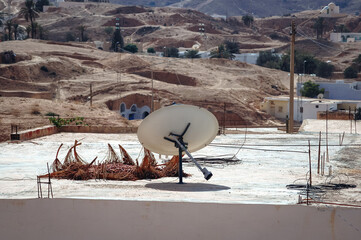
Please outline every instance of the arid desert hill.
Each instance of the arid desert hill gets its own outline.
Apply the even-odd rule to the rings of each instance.
[[[53,42],[36,40],[8,41],[0,44],[0,51],[12,50],[16,55],[17,62],[12,64],[0,64],[0,70],[1,74],[0,83],[2,93],[0,113],[2,130],[6,135],[10,129],[10,124],[20,124],[22,129],[47,124],[48,120],[45,114],[49,112],[59,113],[63,117],[73,117],[80,116],[88,118],[89,124],[100,124],[89,118],[103,118],[106,124],[124,125],[133,124],[121,118],[119,112],[119,100],[140,99],[149,106],[152,92],[151,72],[153,72],[154,99],[157,104],[163,106],[174,102],[192,104],[207,108],[217,115],[222,115],[226,109],[227,120],[251,125],[266,124],[276,124],[276,120],[258,110],[258,104],[266,96],[278,95],[287,93],[288,73],[224,59],[179,59],[109,52],[104,51],[84,45]],[[47,93],[51,96],[49,100],[6,97],[12,94],[19,95]],[[89,88],[91,82],[93,90],[93,110],[89,104]]]

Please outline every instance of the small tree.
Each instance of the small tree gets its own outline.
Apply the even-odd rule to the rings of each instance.
[[[361,120],[361,108],[358,108],[356,112],[355,113],[355,120]]]
[[[226,48],[230,53],[234,54],[238,54],[239,52],[239,50],[240,46],[238,42],[230,41],[224,41],[224,44]]]
[[[361,54],[359,54],[358,57],[353,60],[353,62],[352,66],[359,72],[361,71]]]
[[[316,31],[317,38],[318,40],[320,36],[322,39],[324,28],[324,18],[320,17],[318,18],[317,18],[313,26],[313,27]]]
[[[153,48],[148,48],[147,51],[147,53],[156,53],[155,49]]]
[[[213,51],[211,51],[210,56],[210,58],[218,58],[233,59],[234,57],[234,55],[229,52],[224,46],[225,45],[219,45],[217,49]]]
[[[199,58],[201,57],[198,50],[190,50],[185,52],[185,57],[188,58]]]
[[[308,81],[303,84],[303,88],[300,91],[302,96],[313,98],[319,96],[317,95],[321,93],[323,94],[325,90],[322,88],[323,89],[319,89],[319,84],[317,84],[311,81]]]
[[[331,76],[333,72],[334,68],[334,66],[328,63],[324,62],[320,62],[317,67],[316,74],[316,75],[320,77],[327,78]]]
[[[138,52],[138,47],[134,44],[129,44],[125,46],[124,49],[124,50],[129,52],[134,53]]]
[[[171,48],[166,48],[164,53],[164,57],[173,57],[178,58],[179,56],[179,51],[178,49],[174,47],[169,47]]]
[[[4,13],[1,12],[0,15],[0,27],[3,26],[4,17]]]
[[[32,0],[26,0],[25,3],[25,7],[21,8],[19,14],[21,16],[23,16],[28,22],[30,19],[31,27],[31,33],[32,33],[31,37],[34,38],[34,31],[36,31],[34,24],[35,18],[39,17],[38,11],[36,10],[34,1]]]
[[[43,12],[43,6],[49,6],[50,4],[49,5],[49,0],[38,0],[35,5],[36,10],[39,12]]]
[[[259,53],[259,57],[257,59],[256,63],[257,65],[271,68],[280,69],[280,57],[276,54],[275,54],[270,51],[262,51]]]
[[[30,38],[31,29],[31,25],[29,25],[26,27],[27,37],[28,38]]]
[[[81,25],[77,27],[78,32],[79,30],[80,36],[80,41],[83,42],[84,40],[84,33],[87,27],[83,25]]]
[[[7,30],[8,34],[8,39],[9,41],[13,39],[11,38],[13,25],[12,19],[10,19],[6,21],[5,24],[5,29]]]
[[[344,77],[347,78],[357,78],[357,73],[358,73],[356,69],[354,67],[350,66],[351,67],[347,67],[344,71]]]
[[[113,32],[112,43],[110,49],[111,50],[115,51],[116,52],[120,51],[124,47],[124,43],[123,38],[121,34],[120,29],[116,29],[114,33]]]
[[[66,41],[75,41],[75,37],[71,32],[67,32],[66,35]]]
[[[247,27],[250,27],[252,24],[254,20],[253,16],[248,14],[244,16],[243,15],[242,20]]]

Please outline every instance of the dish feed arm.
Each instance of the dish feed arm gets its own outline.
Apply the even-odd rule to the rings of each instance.
[[[192,156],[188,151],[177,139],[173,139],[177,144],[188,156],[194,163],[197,167],[203,174],[205,179],[208,180],[213,176],[212,172],[208,171],[206,168],[202,168],[198,163]]]

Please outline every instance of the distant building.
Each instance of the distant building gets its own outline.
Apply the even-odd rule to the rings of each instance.
[[[340,112],[361,107],[361,101],[341,100],[322,99],[304,98],[294,98],[294,120],[300,122],[301,122],[305,119],[318,119],[319,112],[332,111],[340,111]],[[279,119],[286,120],[289,115],[289,96],[279,96],[275,97],[266,97],[260,106],[261,110]]]
[[[125,103],[123,101],[120,106],[120,112],[121,116],[128,119],[129,120],[139,119],[143,119],[148,116],[150,112],[150,108],[147,106],[138,107],[137,104],[132,104],[129,109],[127,107]]]
[[[332,2],[330,3],[322,9],[320,13],[320,17],[335,17],[339,15],[340,14],[339,7],[340,6],[338,6]]]
[[[330,41],[335,42],[360,42],[361,40],[361,33],[336,33],[334,32],[330,34]]]
[[[319,86],[320,89],[323,88],[325,89],[324,96],[324,98],[329,99],[350,100],[361,100],[361,82],[359,82],[345,83],[344,80],[336,80],[336,82],[315,82],[320,85]],[[300,96],[300,90],[303,84],[299,83],[297,85],[297,95]]]

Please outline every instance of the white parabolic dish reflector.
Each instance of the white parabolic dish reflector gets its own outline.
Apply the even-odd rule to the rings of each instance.
[[[194,152],[206,146],[213,141],[217,134],[219,126],[216,117],[210,112],[203,108],[190,105],[173,105],[162,108],[152,113],[143,120],[138,129],[137,135],[140,142],[143,146],[153,152],[168,155],[178,155],[178,150],[173,143],[164,139],[164,137],[168,137],[171,132],[175,134],[182,134],[188,123],[191,123],[183,138],[184,142],[188,144],[188,152]]]

